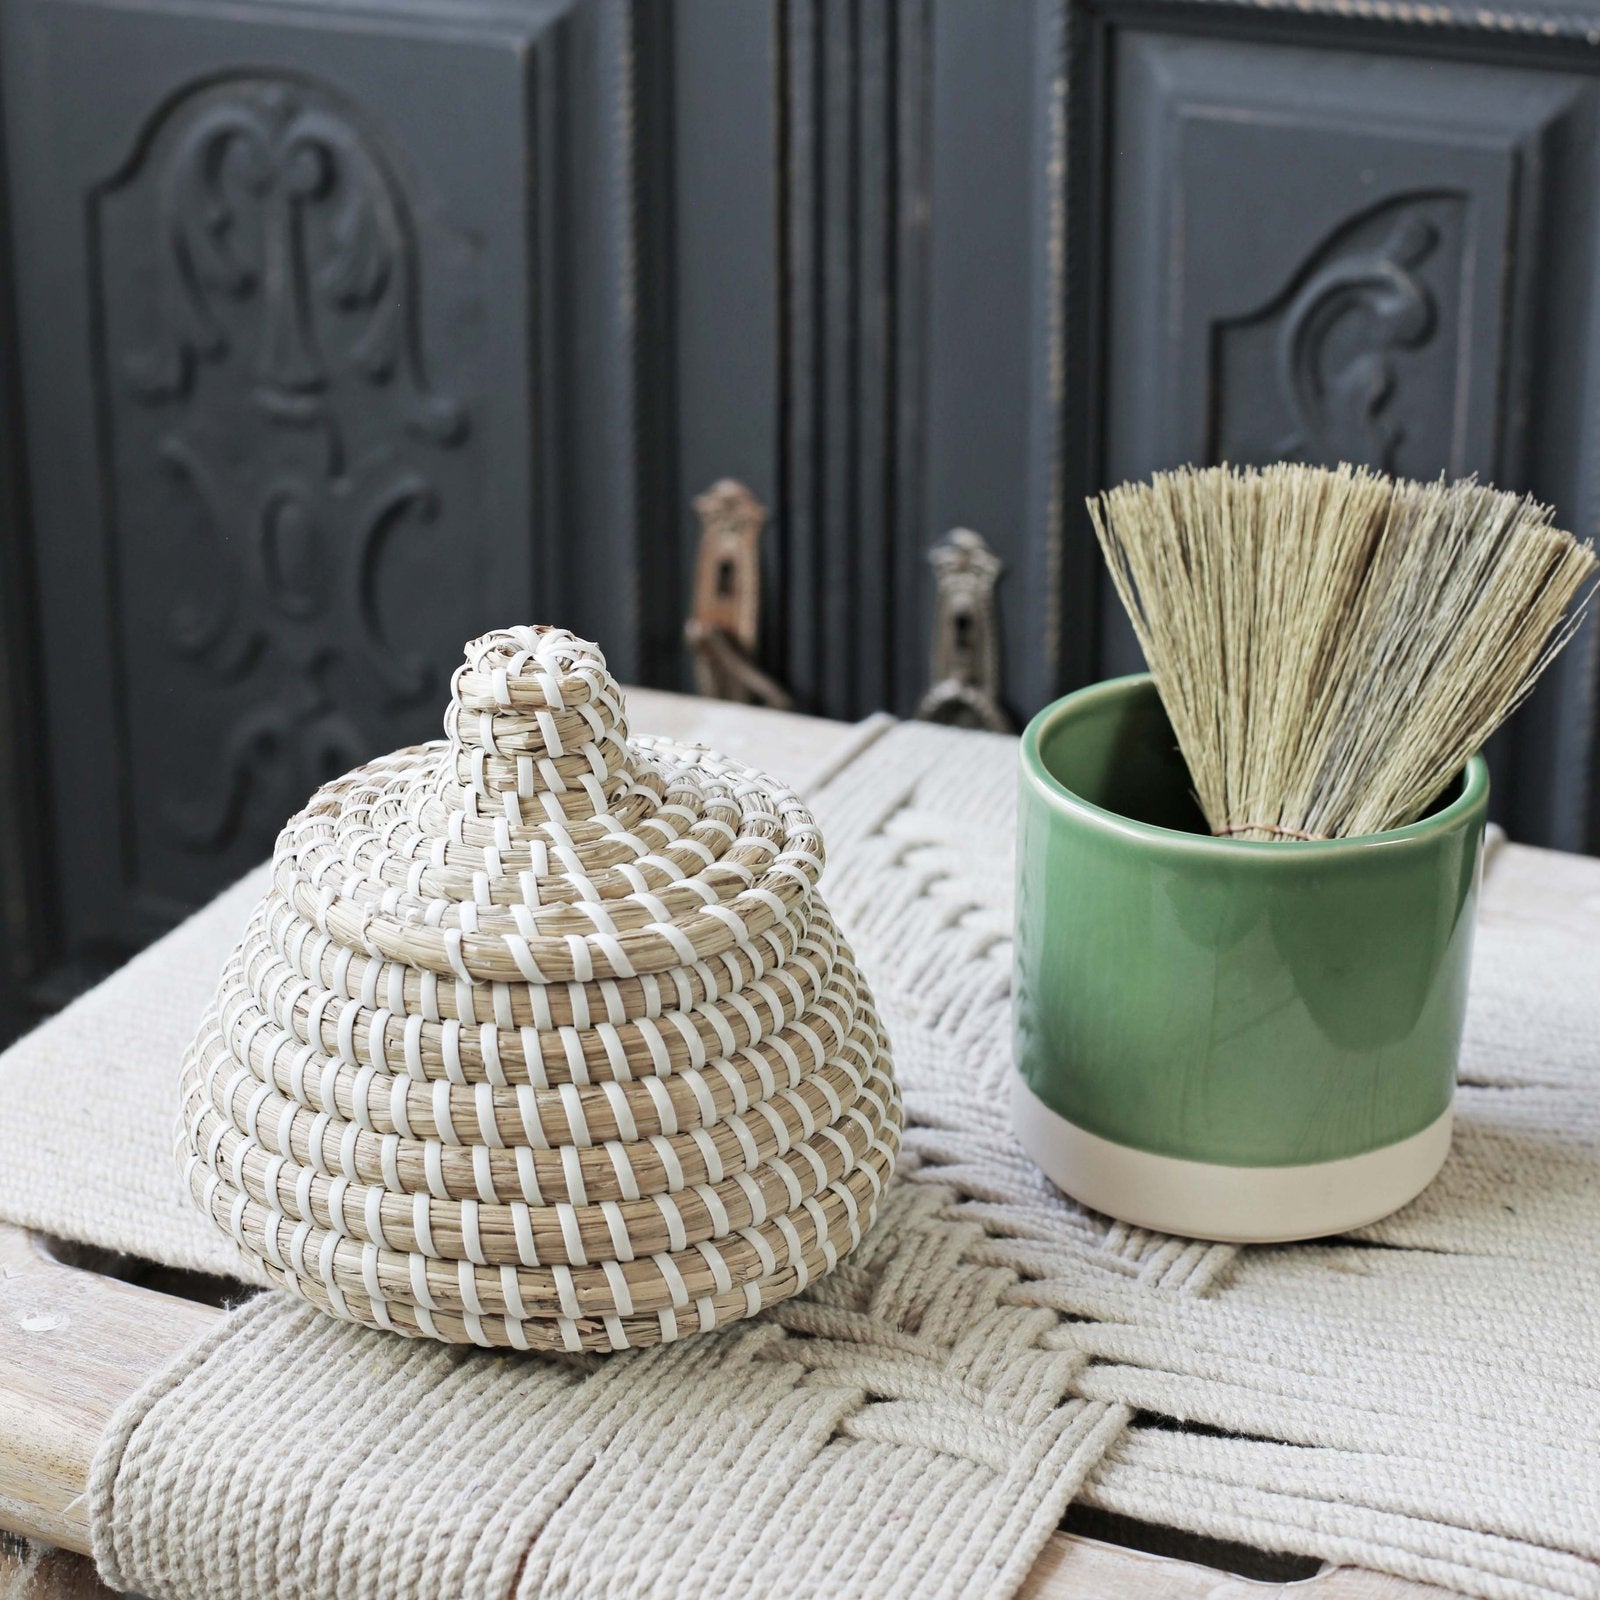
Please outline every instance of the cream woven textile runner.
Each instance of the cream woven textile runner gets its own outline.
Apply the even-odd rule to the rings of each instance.
[[[254,1300],[128,1405],[102,1452],[93,1489],[98,1557],[109,1580],[154,1596],[722,1595],[1002,1596],[1014,1590],[1071,1497],[1152,1521],[1394,1571],[1488,1597],[1600,1595],[1600,951],[1558,915],[1521,924],[1498,910],[1490,874],[1452,1161],[1424,1198],[1390,1221],[1338,1242],[1234,1251],[1112,1226],[1055,1195],[1011,1143],[1005,1111],[1013,742],[907,724],[880,737],[814,798],[831,847],[827,892],[877,990],[908,1102],[908,1150],[879,1227],[834,1277],[749,1325],[623,1357],[509,1358],[412,1343],[338,1324],[277,1295]],[[234,1259],[183,1206],[169,1156],[176,1059],[260,884],[244,884],[0,1061],[0,1216],[180,1264],[216,1268]],[[1600,897],[1600,870],[1576,862],[1569,894]],[[114,1138],[128,1159],[113,1175],[100,1169]]]

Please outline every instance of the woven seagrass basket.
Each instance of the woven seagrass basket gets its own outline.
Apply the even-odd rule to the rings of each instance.
[[[185,1060],[179,1157],[193,1199],[268,1278],[338,1316],[409,1335],[490,1346],[603,1350],[655,1344],[757,1313],[832,1268],[870,1226],[897,1153],[902,1114],[885,1038],[850,951],[816,889],[824,848],[810,811],[778,782],[704,749],[628,735],[623,700],[598,648],[560,629],[516,627],[473,641],[453,679],[444,740],[393,753],[324,786],[278,837],[274,875]]]

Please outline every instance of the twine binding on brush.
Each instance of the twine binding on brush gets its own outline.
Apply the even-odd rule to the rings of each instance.
[[[185,1060],[179,1158],[192,1198],[266,1277],[337,1316],[409,1335],[489,1346],[608,1350],[664,1342],[759,1312],[831,1269],[871,1225],[898,1149],[902,1113],[885,1038],[867,989],[815,886],[823,866],[823,840],[807,807],[775,781],[702,748],[629,737],[623,698],[597,647],[561,629],[518,627],[474,640],[453,679],[443,741],[399,751],[325,785],[278,837],[272,889],[257,909]]]
[[[1243,834],[1258,833],[1305,842],[1326,842],[1330,836],[1323,833],[1304,831],[1284,826],[1257,822],[1244,822],[1228,826],[1212,829],[1213,837],[1230,838]]]

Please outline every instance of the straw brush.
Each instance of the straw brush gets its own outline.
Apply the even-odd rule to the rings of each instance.
[[[1185,469],[1110,490],[1088,505],[1117,590],[1134,626],[1213,834],[1246,840],[1321,839],[1374,833],[1416,820],[1521,701],[1577,627],[1583,606],[1568,608],[1598,566],[1594,549],[1554,526],[1551,511],[1532,500],[1469,482],[1419,484],[1348,466],[1332,470],[1284,463],[1262,469]]]

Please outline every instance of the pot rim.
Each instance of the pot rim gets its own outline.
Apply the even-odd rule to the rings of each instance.
[[[1065,786],[1046,767],[1040,751],[1041,739],[1055,724],[1106,698],[1120,698],[1154,683],[1151,673],[1145,672],[1104,680],[1073,692],[1046,705],[1027,723],[1019,742],[1019,761],[1024,780],[1053,807],[1092,827],[1136,841],[1203,853],[1231,855],[1238,859],[1308,860],[1386,847],[1436,843],[1439,838],[1481,821],[1486,810],[1489,785],[1488,767],[1481,752],[1470,757],[1456,781],[1461,781],[1461,792],[1445,806],[1412,823],[1378,833],[1324,840],[1247,840],[1199,834],[1139,821],[1095,804]]]

